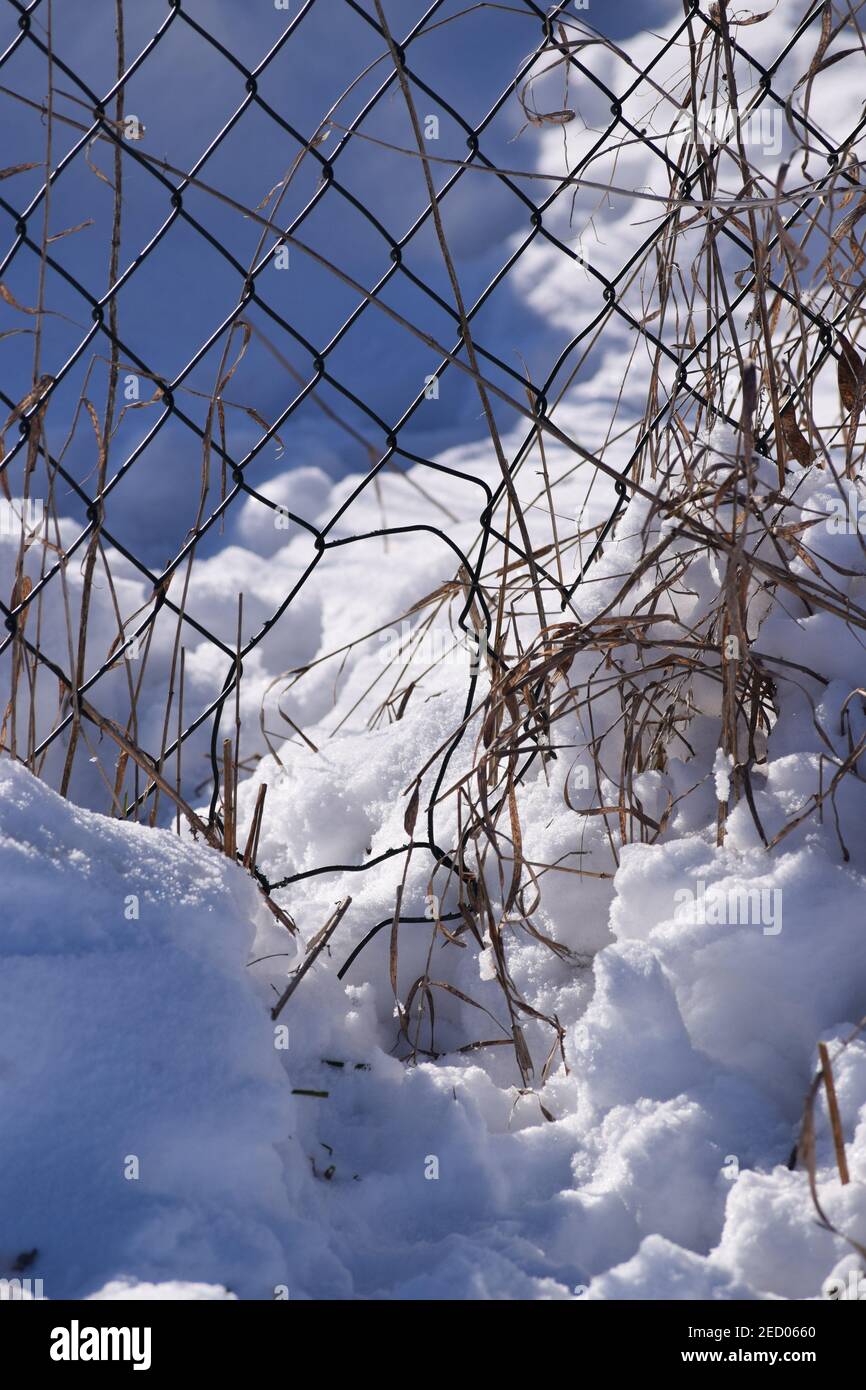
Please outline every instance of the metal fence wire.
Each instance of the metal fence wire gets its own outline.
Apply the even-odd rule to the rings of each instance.
[[[346,534],[354,504],[388,468],[423,465],[435,496],[437,476],[473,477],[411,451],[406,436],[435,383],[461,375],[482,384],[494,406],[526,425],[506,464],[512,478],[541,432],[583,464],[598,464],[563,418],[564,390],[584,352],[617,322],[642,339],[670,373],[671,390],[643,420],[624,463],[601,465],[615,477],[615,502],[561,601],[564,608],[607,541],[640,469],[671,422],[672,401],[737,426],[725,403],[707,393],[701,357],[754,291],[755,268],[736,217],[719,217],[716,235],[745,254],[748,268],[693,341],[679,342],[673,327],[637,313],[624,291],[686,208],[700,213],[701,176],[721,146],[711,142],[704,162],[693,144],[681,152],[631,117],[636,94],[653,95],[654,71],[675,46],[716,41],[723,18],[718,7],[687,0],[682,18],[643,66],[622,64],[625,85],[612,91],[592,68],[590,17],[564,2],[545,9],[529,0],[514,1],[533,33],[534,46],[479,120],[470,121],[422,74],[421,41],[454,12],[446,0],[434,0],[411,27],[391,35],[376,0],[307,0],[280,20],[281,33],[256,64],[247,65],[200,22],[193,0],[171,0],[161,23],[105,91],[91,85],[50,39],[48,0],[4,0],[8,40],[0,58],[0,100],[48,118],[72,139],[25,205],[13,193],[22,163],[17,151],[6,150],[0,201],[8,240],[0,264],[3,285],[24,261],[40,269],[90,321],[59,362],[46,361],[24,399],[0,383],[0,399],[7,413],[0,478],[18,465],[26,498],[39,460],[54,490],[62,483],[82,520],[75,534],[60,531],[38,578],[0,597],[5,629],[0,655],[52,674],[66,695],[50,729],[31,742],[26,760],[37,769],[58,742],[63,749],[65,792],[75,757],[88,757],[75,731],[94,724],[126,748],[132,737],[99,709],[101,685],[129,651],[145,643],[158,615],[171,613],[181,633],[209,643],[226,668],[221,687],[202,708],[186,709],[175,736],[128,767],[136,782],[122,813],[137,818],[166,788],[170,763],[194,733],[208,731],[212,779],[209,832],[222,831],[222,742],[249,654],[288,616],[321,560],[338,546],[381,543],[381,537],[414,529],[449,546],[470,580],[463,619],[480,592],[482,558],[494,541],[525,561],[521,536],[496,524],[508,481],[484,490],[478,551],[465,555],[432,511],[422,524]],[[311,537],[310,564],[255,631],[236,646],[188,611],[171,578],[185,574],[231,510],[250,497],[279,512],[256,472],[290,436],[297,412],[325,388],[362,419],[374,452],[366,473],[324,525],[290,510],[288,520]],[[224,59],[234,110],[184,170],[152,152],[128,119],[126,97],[142,70],[158,67],[170,39],[181,28],[186,39]],[[548,245],[590,278],[598,305],[572,337],[565,333],[547,371],[533,380],[475,324],[504,289],[528,248]],[[117,308],[168,240],[183,234],[217,257],[223,274],[210,307],[217,321],[179,370],[167,376],[162,362],[139,356],[134,323],[127,329]],[[372,31],[378,53],[360,109],[343,125],[340,108],[311,130],[298,129],[282,112],[267,80],[322,5]],[[111,284],[100,294],[41,232],[48,202],[69,180],[91,179],[100,151],[162,210],[159,228],[129,255],[129,224],[111,259]],[[666,206],[647,203],[648,231],[614,275],[593,263],[592,253],[557,234],[548,213],[559,200],[592,183],[594,165],[624,143],[640,142],[672,189]],[[295,347],[300,362],[293,397],[270,425],[255,411],[257,437],[243,452],[229,446],[217,391],[203,422],[184,393],[198,366],[215,352],[230,364],[240,326],[256,312]],[[163,565],[141,554],[114,514],[126,476],[147,466],[149,450],[170,425],[213,461],[222,483]],[[566,122],[569,113],[539,113],[526,97],[526,83],[548,58],[602,102],[607,115],[590,146],[561,179],[532,182],[486,151],[499,114],[519,101],[531,123]],[[123,556],[154,596],[142,613],[122,615],[120,641],[92,665],[85,648],[65,663],[43,650],[32,614],[44,594],[58,602],[67,567],[94,565],[99,551]],[[424,112],[434,105],[466,142],[462,157],[403,161],[435,193],[399,236],[387,228],[381,187],[358,189],[350,158],[362,141],[382,142],[376,114],[406,87]],[[491,181],[522,207],[523,227],[489,282],[462,305],[447,284],[430,284],[414,270],[409,252],[465,185],[470,204],[488,198]],[[101,354],[111,380],[130,370],[154,386],[147,429],[133,447],[120,449],[112,420],[97,434],[99,467],[85,478],[49,440],[45,412],[89,354]],[[744,45],[749,29],[735,29],[731,50],[757,77],[747,110],[773,109],[827,166],[810,190],[787,204],[767,251],[811,214],[826,181],[858,182],[845,157],[865,125],[862,114],[838,145],[773,82],[782,63],[809,30],[819,35],[831,6],[810,5],[772,62],[759,62]],[[431,352],[437,365],[395,418],[387,419],[343,377],[340,352],[350,340],[361,353],[377,314],[404,339]],[[302,206],[284,222],[280,197],[255,208],[227,192],[218,175],[221,152],[241,123],[254,119],[260,146],[271,141],[310,176]],[[327,337],[314,342],[277,297],[268,269],[288,249],[295,267],[332,278],[351,306]],[[356,267],[348,241],[342,257],[322,248],[315,215],[338,204],[360,220],[377,246],[382,269],[372,280]],[[839,356],[837,325],[806,301],[799,308],[816,331],[817,352],[787,384],[786,401],[798,402],[828,356]],[[244,265],[215,221],[244,218],[264,237],[254,263]],[[64,101],[15,80],[24,59],[47,65]],[[436,842],[432,811],[413,843],[441,863],[449,858]],[[763,404],[756,446],[771,459],[778,449],[772,418]],[[459,733],[441,754],[429,802],[437,801]],[[326,865],[271,881],[255,871],[267,892],[335,867]],[[792,304],[792,294],[767,257],[767,290]],[[509,21],[501,6],[480,6],[490,26]],[[472,705],[476,676],[467,675],[467,709]],[[482,51],[478,58],[488,80],[493,75]],[[7,290],[9,313],[22,308]]]

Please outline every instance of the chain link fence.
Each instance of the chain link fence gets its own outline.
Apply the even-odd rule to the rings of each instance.
[[[827,358],[841,358],[839,330],[847,313],[797,299],[774,263],[831,188],[860,193],[852,150],[865,124],[861,114],[839,142],[776,79],[789,54],[819,48],[839,19],[825,3],[808,5],[771,62],[748,52],[749,30],[720,7],[691,1],[641,64],[616,47],[618,87],[600,77],[594,54],[611,51],[600,12],[566,3],[470,6],[476,26],[521,23],[527,54],[479,117],[466,118],[449,97],[449,82],[431,83],[422,45],[434,31],[459,37],[461,6],[434,0],[408,28],[372,0],[312,0],[275,8],[279,34],[256,62],[243,61],[208,28],[205,6],[173,0],[150,36],[135,51],[124,41],[122,3],[112,20],[118,75],[108,86],[94,87],[52,38],[49,0],[4,0],[0,98],[8,112],[24,107],[50,136],[48,172],[9,147],[2,158],[0,275],[10,325],[48,325],[54,289],[62,306],[64,342],[44,331],[29,391],[0,393],[6,416],[1,471],[5,522],[18,547],[16,583],[0,600],[6,632],[0,650],[13,679],[3,735],[5,748],[70,791],[78,761],[92,761],[88,729],[116,744],[120,763],[110,789],[118,815],[147,816],[162,796],[182,806],[192,794],[181,774],[181,750],[193,738],[208,740],[211,784],[207,834],[223,836],[234,768],[223,760],[245,662],[291,614],[322,560],[334,550],[411,530],[450,549],[467,582],[461,626],[475,603],[489,622],[481,580],[484,557],[495,544],[542,575],[566,609],[609,538],[637,482],[651,474],[667,433],[683,420],[739,424],[738,402],[708,381],[703,362],[752,299],[758,274],[770,298],[795,308],[815,332],[816,349],[808,361],[791,348],[778,400],[759,399],[755,445],[781,466],[797,445],[792,420]],[[310,537],[310,563],[250,632],[240,617],[237,641],[198,616],[185,600],[191,576],[227,521],[249,498]],[[562,583],[502,520],[512,482],[540,438],[613,486],[612,503],[574,577]],[[189,51],[222,59],[231,109],[220,129],[185,132],[200,153],[182,167],[148,147],[147,123],[134,104],[140,75],[160,69],[180,31]],[[123,311],[131,291],[181,238],[215,265],[210,327],[176,371],[139,351],[138,324]],[[529,373],[485,326],[531,248],[565,259],[586,282],[584,320],[564,332],[545,369]],[[590,351],[621,330],[646,347],[660,387],[633,425],[627,448],[586,448],[568,411],[569,388]],[[311,403],[353,435],[369,460],[365,473],[326,522],[282,506],[262,480]],[[642,302],[641,277],[689,218],[744,262],[725,302],[707,303],[702,330],[681,337],[678,323]],[[346,92],[312,129],[290,120],[272,77],[292,62],[303,77],[308,27],[321,7],[370,33],[378,56],[347,88],[358,97],[348,118]],[[750,120],[773,153],[781,130],[823,166],[775,211],[759,267],[743,224],[772,191],[758,175],[738,207],[707,204],[707,178]],[[143,473],[164,432],[197,452],[205,479],[191,518],[165,506],[166,536],[181,526],[174,552],[159,564],[138,548],[127,521],[129,478]],[[463,299],[459,258],[444,254],[445,278],[420,275],[412,260],[415,244],[442,238],[449,209],[464,197],[480,217],[492,185],[520,210],[520,223],[496,272]],[[412,448],[420,411],[455,376],[477,388],[503,455],[494,485]],[[627,159],[616,196],[644,197],[646,232],[615,271],[595,255],[594,237],[563,231],[562,204],[588,194],[604,200],[618,151],[643,150],[654,171],[648,190],[630,188]],[[697,98],[671,98],[657,78],[673,55],[710,51],[726,31],[737,72],[751,77],[732,128],[713,129]],[[271,420],[250,405],[255,434],[237,449],[225,424],[238,361],[253,339],[267,346],[269,332],[291,347],[291,398]],[[114,200],[107,289],[65,253],[76,237],[52,238],[47,211],[71,183]],[[380,372],[399,378],[401,343],[431,355],[432,367],[393,415],[360,394],[344,366],[351,351],[363,357],[377,318],[392,335]],[[383,475],[413,466],[428,475],[429,513],[418,524],[352,531],[352,507]],[[168,619],[177,629],[165,685],[162,746],[142,746],[136,736],[137,683],[154,625]],[[127,611],[116,596],[117,638],[106,652],[87,636],[90,585],[119,558],[152,596],[141,611]],[[289,171],[258,207],[231,192],[225,154],[244,122]],[[353,156],[364,148],[389,159],[426,194],[422,209],[398,232],[390,224],[393,207],[381,186],[359,187]],[[503,150],[521,164],[497,123],[516,115],[539,136],[562,129],[568,167],[561,176],[506,166]],[[479,542],[471,557],[457,546],[436,503],[437,481],[447,474],[477,486]],[[334,282],[342,309],[337,323],[292,313],[273,271],[291,263],[293,273]],[[189,642],[209,644],[221,673],[211,698],[193,709],[183,697],[182,651]],[[84,579],[65,659],[39,637],[43,605],[67,606],[66,578],[77,567]],[[578,93],[602,116],[573,164],[567,158]],[[56,443],[81,424],[95,433],[95,461],[85,473]],[[80,372],[98,357],[107,401],[101,420],[81,386]],[[322,235],[323,219],[351,218],[365,253]],[[125,187],[156,217],[153,233],[135,241],[142,216],[123,222]],[[131,714],[123,719],[101,693],[119,674],[129,685]],[[409,114],[408,137],[388,138],[387,112],[396,99]],[[37,304],[23,304],[10,286],[17,272],[37,279]],[[242,226],[259,239],[254,256],[243,260],[230,229]],[[437,801],[459,732],[440,756],[429,801]],[[480,87],[498,77],[475,28]],[[547,71],[565,84],[562,108],[546,109]],[[200,366],[219,362],[210,394],[191,389]],[[427,833],[411,840],[445,863],[429,813]],[[50,676],[61,695],[46,725],[35,711],[49,700]],[[124,432],[146,406],[148,427],[131,442]],[[39,573],[27,575],[23,557],[38,543]],[[266,882],[267,891],[288,887],[301,873]],[[16,197],[19,181],[34,177],[32,196]],[[477,676],[468,673],[467,710],[474,700]],[[459,138],[464,153],[439,154]]]

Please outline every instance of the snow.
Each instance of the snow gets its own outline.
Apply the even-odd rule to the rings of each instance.
[[[846,776],[824,821],[809,817],[768,854],[743,800],[729,811],[723,847],[716,844],[717,803],[730,801],[732,761],[718,746],[718,687],[700,677],[693,684],[692,756],[642,774],[637,790],[649,816],[674,806],[667,832],[653,843],[611,844],[601,817],[577,818],[597,793],[564,759],[532,770],[520,792],[526,860],[588,869],[599,878],[548,874],[536,925],[562,952],[524,934],[508,940],[508,968],[528,1004],[563,1025],[565,1061],[523,1086],[510,1046],[459,1050],[504,1035],[492,942],[481,951],[434,945],[440,990],[428,1056],[409,1067],[399,1060],[397,1013],[431,952],[429,920],[401,928],[397,1001],[389,981],[389,930],[379,932],[340,980],[338,971],[374,924],[390,921],[399,884],[414,916],[437,890],[426,854],[398,855],[360,874],[347,870],[404,841],[407,788],[463,716],[469,652],[423,676],[431,658],[456,638],[444,611],[408,667],[424,686],[397,723],[375,715],[394,679],[386,664],[412,604],[453,577],[455,556],[439,541],[412,535],[343,546],[320,559],[289,616],[247,662],[242,700],[245,752],[263,756],[239,790],[239,823],[248,825],[260,784],[269,786],[258,863],[271,881],[310,874],[275,894],[300,927],[295,939],[268,914],[251,879],[208,846],[170,830],[118,822],[62,799],[9,758],[0,762],[0,953],[0,1277],[10,1277],[26,1252],[48,1298],[145,1299],[821,1299],[829,1287],[854,1288],[862,1259],[844,1237],[819,1226],[802,1165],[787,1167],[822,1040],[830,1046],[852,1182],[840,1185],[823,1094],[815,1102],[817,1185],[829,1221],[852,1241],[866,1243],[866,1040],[850,1039],[866,999],[864,783]],[[832,615],[766,602],[755,646],[765,658],[807,659],[829,684],[779,681],[779,712],[753,792],[766,837],[779,834],[825,781],[827,752],[843,757],[866,729],[860,640]],[[189,611],[234,647],[238,589],[253,632],[317,557],[310,535],[249,498],[227,546],[194,569]],[[630,337],[623,328],[561,406],[588,449],[606,435]],[[517,280],[527,301],[559,323],[592,313],[590,286],[567,277],[555,250],[540,241],[519,263]],[[632,501],[578,601],[582,617],[603,609],[644,548],[645,503]],[[331,517],[359,483],[300,466],[267,485],[268,497],[316,525]],[[392,521],[429,523],[431,507],[400,478],[382,476],[381,501],[363,492],[333,531],[343,537]],[[862,601],[866,570],[856,534],[819,524],[808,539],[836,585]],[[483,501],[471,479],[441,476],[436,494],[455,516],[447,534],[469,548]],[[353,904],[275,1026],[268,1011],[336,905],[349,895]],[[214,698],[228,667],[204,640],[187,650],[188,707]],[[611,490],[576,476],[557,489],[557,505],[589,526],[605,515]],[[717,599],[723,579],[709,554],[693,562],[680,619],[696,622]],[[802,477],[790,521],[838,512],[838,491],[819,472]],[[645,234],[625,203],[592,260],[619,264]],[[148,677],[158,690],[170,667],[175,627],[165,613],[156,622]],[[94,658],[118,633],[110,595],[98,587],[90,623]],[[115,579],[121,611],[132,615],[149,599],[139,579],[120,565]],[[486,446],[478,442],[439,461],[493,479]],[[63,615],[46,606],[42,645],[63,661]],[[165,706],[144,702],[142,744],[158,748]],[[780,20],[750,30],[753,51],[776,52]],[[619,159],[617,182],[646,181],[635,147]],[[457,826],[451,802],[434,817],[437,842],[452,844]],[[0,581],[10,588],[16,546],[0,536]],[[124,671],[99,706],[109,715],[125,708]],[[533,1056],[543,1059],[550,1038],[531,1020],[525,1028]],[[294,684],[284,673],[354,643]],[[257,733],[262,702],[279,752],[273,757]],[[475,730],[448,770],[453,781],[468,767]],[[551,446],[550,471],[565,474],[574,458]],[[286,739],[279,707],[310,740]],[[718,431],[704,462],[736,442]],[[200,768],[205,734],[188,756]],[[587,735],[565,724],[579,750]],[[75,786],[83,802],[99,783]]]
[[[718,748],[713,767],[716,795],[717,799],[721,802],[727,802],[730,796],[731,784],[731,770],[733,766],[733,756]]]
[[[235,1301],[236,1297],[220,1286],[200,1283],[185,1283],[181,1281],[165,1281],[157,1284],[127,1279],[112,1280],[96,1293],[89,1296],[92,1301]]]
[[[70,806],[17,764],[0,762],[0,853],[4,886],[3,967],[0,976],[0,1094],[2,1098],[3,1258],[10,1266],[22,1251],[39,1252],[29,1274],[43,1278],[47,1297],[78,1297],[129,1271],[143,1281],[170,1280],[183,1264],[194,1268],[197,1281],[229,1284],[250,1297],[283,1275],[274,1223],[288,1215],[284,1173],[274,1147],[291,1122],[292,1103],[268,1037],[268,1025],[244,969],[257,904],[248,879],[165,830],[147,833]]]
[[[566,1029],[565,1061],[535,1093],[522,1093],[509,1048],[455,1052],[480,1034],[476,1009],[444,993],[437,1009],[437,1047],[450,1054],[407,1068],[392,1055],[397,1037],[384,931],[370,943],[341,982],[336,972],[371,924],[389,918],[404,866],[402,856],[361,875],[339,870],[278,892],[309,942],[345,895],[354,897],[339,936],[295,992],[281,1039],[266,1012],[304,949],[266,913],[252,881],[209,847],[168,831],[121,823],[71,805],[10,760],[0,763],[0,869],[8,896],[2,931],[0,1035],[5,1262],[37,1249],[32,1269],[50,1297],[765,1298],[816,1298],[857,1265],[849,1244],[817,1225],[804,1170],[787,1168],[820,1039],[830,1044],[853,1183],[840,1187],[822,1098],[816,1105],[818,1189],[831,1222],[854,1240],[866,1240],[866,1041],[843,1046],[862,1010],[866,942],[861,927],[866,851],[849,830],[863,814],[861,784],[849,778],[839,787],[839,815],[851,852],[844,862],[833,823],[805,822],[768,856],[745,804],[733,808],[722,849],[714,836],[721,761],[716,748],[701,742],[698,759],[647,776],[643,799],[705,779],[657,843],[620,845],[616,866],[600,830],[581,830],[583,863],[612,870],[612,880],[583,880],[576,896],[567,877],[544,895],[543,929],[576,953],[570,962],[525,939],[510,947],[509,966],[532,1007],[556,1012]],[[305,731],[321,752],[294,742],[277,765],[267,757],[239,790],[243,824],[262,780],[270,786],[259,862],[272,879],[323,863],[356,864],[401,841],[406,788],[459,711],[462,692],[453,682],[382,729],[353,724],[326,738],[382,663],[373,645],[352,656],[340,692],[307,696]],[[818,739],[798,687],[784,685],[766,773],[754,793],[763,825],[774,834],[818,786]],[[574,846],[574,824],[561,796],[566,769],[553,764],[526,785],[527,858],[549,863]],[[825,736],[842,752],[839,713],[856,682],[859,648],[826,633],[837,678],[822,693]],[[497,1013],[489,948],[459,953],[451,983]],[[769,613],[758,640],[765,651],[790,651],[804,622],[821,631],[830,619],[778,611]],[[414,979],[429,948],[427,931],[407,925],[401,934],[400,981]],[[422,901],[429,887],[427,863],[411,857],[403,900]],[[414,550],[414,580],[431,581],[430,557]],[[803,509],[822,500],[821,480],[803,485]],[[829,558],[849,537],[822,537]],[[703,910],[682,912],[682,894]],[[123,1176],[133,1156],[139,1177]]]

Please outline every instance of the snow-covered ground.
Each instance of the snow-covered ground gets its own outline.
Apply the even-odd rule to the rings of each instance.
[[[460,1048],[509,1033],[485,954],[438,940],[432,953],[450,987],[436,999],[435,1058],[404,1065],[389,973],[389,931],[379,932],[340,979],[338,971],[374,925],[390,919],[402,880],[404,911],[423,914],[432,864],[424,853],[303,878],[274,895],[300,927],[294,938],[268,912],[250,876],[189,834],[122,823],[66,802],[14,761],[0,761],[0,1174],[0,1276],[41,1278],[47,1298],[246,1298],[821,1299],[864,1263],[851,1241],[866,1244],[866,1038],[846,1042],[866,1009],[864,782],[848,775],[821,821],[811,816],[767,854],[744,802],[731,812],[724,848],[716,848],[716,805],[723,780],[713,693],[697,687],[689,736],[695,755],[642,774],[640,796],[649,815],[674,805],[665,833],[653,844],[610,844],[602,818],[579,817],[594,792],[565,785],[569,761],[533,766],[520,793],[524,860],[546,866],[570,856],[599,878],[548,872],[536,926],[562,949],[518,933],[507,943],[509,970],[524,1000],[564,1027],[564,1054],[543,1077],[542,1026],[526,1026],[536,1067],[532,1088],[522,1085],[511,1047]],[[386,662],[410,606],[454,577],[454,553],[418,534],[342,546],[323,559],[301,600],[246,665],[242,711],[247,752],[265,753],[239,790],[239,825],[249,825],[259,785],[269,786],[258,865],[272,883],[326,865],[360,865],[405,840],[406,790],[464,714],[466,650],[434,669],[397,722],[370,719],[394,680]],[[828,683],[781,681],[766,765],[754,771],[756,809],[770,839],[818,790],[828,754],[844,758],[865,730],[861,643],[840,620],[781,599],[765,614],[754,646],[763,656],[808,662]],[[276,531],[271,511],[246,502],[231,546],[195,569],[190,610],[232,643],[238,588],[252,630],[310,563],[310,536]],[[818,1224],[803,1163],[788,1167],[821,1040],[830,1046],[852,1182],[840,1185],[823,1094],[815,1105],[817,1193],[837,1236]],[[624,334],[570,394],[557,419],[593,450],[610,426],[629,340]],[[601,610],[642,555],[645,503],[634,501],[576,601],[583,619]],[[313,522],[329,518],[358,482],[295,466],[267,491]],[[369,491],[354,503],[343,533],[431,518],[430,507],[400,478],[384,476],[381,500]],[[839,590],[862,603],[866,564],[856,536],[818,525],[809,540]],[[579,313],[582,296],[541,248],[521,261],[524,292],[543,314]],[[447,535],[467,550],[476,538],[480,490],[464,478],[441,477],[435,495],[452,513]],[[611,491],[582,472],[557,486],[557,508],[586,527],[604,517]],[[337,903],[352,896],[345,918],[275,1024],[269,1010]],[[430,949],[430,922],[401,928],[399,989],[423,973]],[[188,699],[206,701],[226,676],[205,644],[187,654]],[[836,492],[819,472],[802,479],[788,523],[833,511]],[[710,556],[693,565],[684,611],[696,618],[718,596],[722,578]],[[489,446],[476,442],[440,461],[494,481]],[[309,741],[281,738],[275,759],[257,734],[262,700],[269,730],[279,726],[278,704]],[[111,596],[98,590],[90,626],[107,647],[116,635]],[[137,578],[119,573],[121,608],[131,613],[147,600]],[[164,708],[142,709],[142,744],[159,747]],[[153,682],[169,669],[171,626],[154,636]],[[777,49],[781,18],[751,31],[755,51]],[[452,845],[458,825],[447,801],[435,820],[438,843]],[[636,205],[625,205],[611,253],[622,261]],[[279,675],[351,643],[292,686]],[[63,650],[62,614],[47,612],[42,641]],[[547,464],[560,477],[574,461],[554,445]],[[640,402],[649,368],[637,363],[628,381]],[[472,754],[469,739],[448,772],[455,781]],[[731,920],[730,906],[750,895],[755,908]],[[455,639],[443,614],[437,651]],[[0,562],[12,572],[12,543],[1,544]],[[643,173],[619,163],[619,183]]]
[[[390,916],[403,859],[304,880],[279,897],[310,941],[341,899],[354,899],[332,947],[317,960],[279,1022],[267,1013],[302,950],[266,911],[252,881],[214,850],[168,831],[131,826],[70,805],[15,763],[0,763],[0,873],[4,882],[1,974],[3,1257],[8,1273],[22,1254],[37,1250],[27,1274],[42,1278],[47,1296],[135,1295],[137,1282],[176,1296],[178,1284],[218,1286],[242,1297],[819,1298],[825,1282],[856,1265],[856,1252],[817,1225],[804,1170],[787,1167],[819,1041],[841,1043],[861,1014],[865,981],[863,783],[848,777],[840,784],[837,810],[850,861],[843,863],[833,817],[805,822],[771,856],[761,846],[744,805],[733,810],[725,849],[716,849],[712,814],[702,815],[700,795],[684,801],[662,842],[622,847],[613,880],[562,880],[543,895],[542,929],[576,954],[567,962],[527,937],[509,947],[510,970],[526,998],[566,1026],[565,1065],[533,1093],[521,1094],[511,1049],[452,1050],[478,1036],[477,1009],[444,998],[436,1029],[450,1055],[407,1068],[392,1055],[397,1038],[384,932],[337,978],[349,951],[374,923]],[[241,789],[240,821],[244,825],[259,782],[268,781],[269,814],[259,862],[271,878],[324,862],[355,864],[402,838],[403,792],[462,698],[457,683],[409,707],[400,723],[325,740],[334,711],[303,723],[320,754],[295,743],[279,767],[266,758]],[[852,1182],[838,1184],[823,1101],[816,1106],[819,1191],[830,1221],[854,1239],[866,1240],[866,1041],[855,1040],[834,1062]],[[840,753],[845,745],[839,711],[857,684],[861,647],[826,615],[789,616],[781,608],[764,621],[760,649],[801,654],[805,642],[830,679],[817,708],[817,722]],[[821,745],[804,695],[788,686],[756,802],[771,837],[816,788]],[[562,771],[532,772],[525,792],[526,857],[546,864],[580,843],[586,868],[611,864],[599,833],[583,833],[562,798]],[[645,804],[686,782],[704,782],[704,813],[715,805],[713,750],[646,777]],[[495,985],[481,977],[477,952],[463,951],[451,981],[497,1013]],[[736,891],[761,889],[761,910],[748,923],[712,920]],[[823,552],[858,571],[847,582],[855,593],[864,583],[855,537],[826,535]],[[339,697],[337,714],[381,658],[361,655]],[[826,482],[803,484],[802,506],[829,509]],[[427,866],[410,864],[405,899],[423,897]],[[403,928],[401,979],[413,978],[411,927]],[[636,526],[611,552],[617,566],[640,544]],[[707,904],[707,911],[682,911],[685,889]]]

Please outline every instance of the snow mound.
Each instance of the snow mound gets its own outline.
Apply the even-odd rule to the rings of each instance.
[[[126,1273],[157,1283],[190,1268],[200,1280],[259,1296],[286,1276],[274,1230],[289,1214],[282,1165],[273,1146],[291,1127],[291,1102],[269,1035],[269,1025],[244,970],[258,904],[250,882],[217,856],[166,832],[127,825],[72,807],[13,762],[0,762],[0,870],[6,904],[0,936],[0,1169],[3,1173],[2,1272],[8,1274],[27,1252],[27,1276],[42,1277],[49,1298],[79,1297]]]

